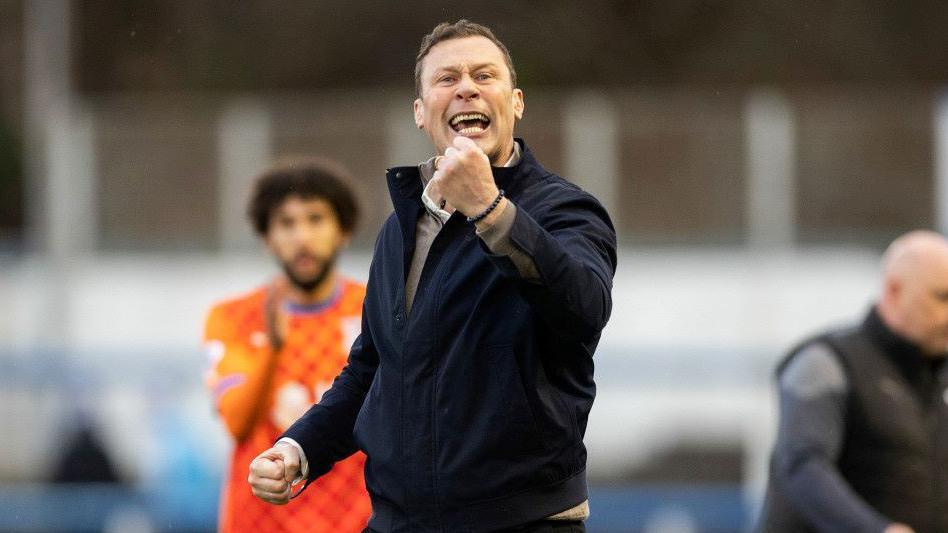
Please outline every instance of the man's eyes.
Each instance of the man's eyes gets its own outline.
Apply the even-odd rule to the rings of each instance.
[[[281,217],[277,219],[277,224],[283,227],[289,228],[294,226],[297,222],[297,218],[287,217]],[[308,215],[305,219],[300,219],[300,221],[305,221],[311,224],[319,224],[323,222],[326,216],[320,214]]]
[[[457,81],[458,77],[454,75],[445,75],[437,78],[437,83],[441,84],[445,84],[452,83]],[[487,81],[493,79],[495,76],[491,73],[485,72],[483,73],[478,73],[473,76],[473,79],[480,81]]]

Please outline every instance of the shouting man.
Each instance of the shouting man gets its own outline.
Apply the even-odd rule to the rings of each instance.
[[[250,481],[260,499],[280,504],[290,499],[295,478],[313,481],[358,449],[367,453],[366,481],[374,509],[366,531],[473,532],[506,530],[556,532],[583,531],[588,512],[583,436],[595,394],[593,355],[612,308],[611,289],[616,263],[616,235],[607,213],[595,198],[541,166],[523,140],[513,138],[515,122],[523,116],[524,100],[508,50],[485,26],[463,20],[439,25],[423,39],[416,61],[415,124],[429,135],[436,155],[417,166],[391,168],[386,175],[395,211],[380,230],[370,271],[361,335],[353,346],[347,367],[319,403],[284,433],[284,437],[250,464]]]

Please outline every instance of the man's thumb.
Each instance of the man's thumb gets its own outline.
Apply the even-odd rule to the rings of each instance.
[[[280,453],[284,468],[284,479],[289,483],[296,481],[300,473],[300,463],[298,455],[292,447],[288,446],[278,446],[276,448]]]

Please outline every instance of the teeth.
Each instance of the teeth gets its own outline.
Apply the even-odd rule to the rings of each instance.
[[[468,113],[457,115],[451,119],[450,124],[453,126],[457,125],[460,121],[479,120],[485,122],[489,121],[488,120],[487,116],[481,113]]]
[[[483,132],[485,129],[475,126],[465,128],[457,131],[458,133],[464,135],[470,135]]]

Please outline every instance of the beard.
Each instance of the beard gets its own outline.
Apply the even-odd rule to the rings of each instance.
[[[334,252],[329,258],[321,262],[321,266],[314,275],[304,277],[296,273],[293,269],[292,262],[283,262],[282,267],[289,281],[297,288],[307,293],[311,293],[321,285],[328,277],[332,271],[336,261],[337,254]]]

